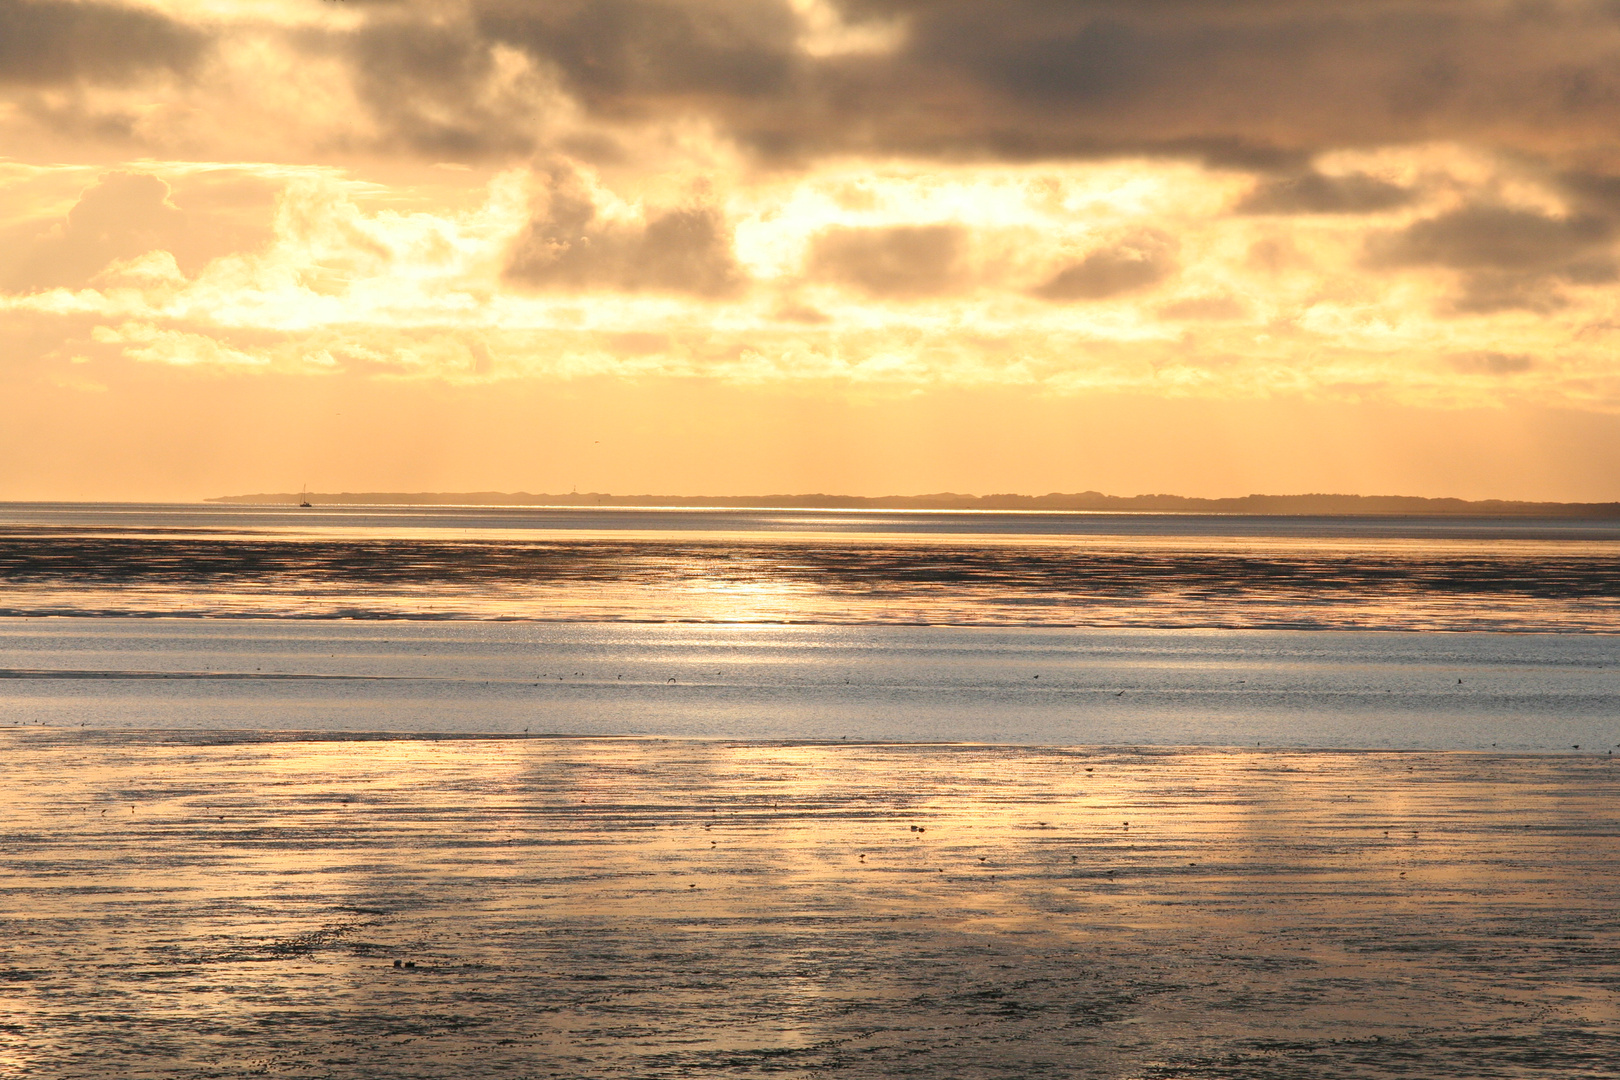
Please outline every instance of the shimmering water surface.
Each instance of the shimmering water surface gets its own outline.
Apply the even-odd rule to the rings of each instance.
[[[1168,515],[374,508],[298,511],[285,508],[18,506],[0,506],[0,615],[108,615],[894,624],[989,626],[1192,627],[1620,632],[1620,522],[1537,519],[1270,518]]]
[[[0,723],[133,728],[231,728],[907,739],[1053,744],[1282,745],[1560,750],[1620,743],[1620,523],[1561,519],[1268,518],[1171,515],[463,508],[12,505],[0,506]]]
[[[0,1078],[151,1078],[866,1077],[1283,1080],[1620,1077],[1620,771],[1620,534],[1614,523],[1507,519],[1275,519],[1123,515],[65,506],[0,505]]]

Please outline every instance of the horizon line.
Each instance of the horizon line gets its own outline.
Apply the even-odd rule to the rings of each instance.
[[[819,493],[759,495],[616,495],[605,492],[538,493],[486,491],[453,492],[397,491],[262,493],[208,497],[202,502],[244,505],[297,505],[304,497],[320,505],[419,506],[469,506],[527,508],[831,510],[982,512],[1124,512],[1409,515],[1540,515],[1620,517],[1620,501],[1578,502],[1388,495],[1360,495],[1320,492],[1280,495],[1266,494],[1209,498],[1158,493],[1119,497],[1095,491],[1033,495],[1006,493],[976,495],[948,492],[913,495],[860,496]]]

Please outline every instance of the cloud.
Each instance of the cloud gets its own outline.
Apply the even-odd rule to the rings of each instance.
[[[1402,230],[1373,236],[1367,246],[1370,266],[1382,268],[1437,267],[1460,271],[1464,288],[1453,304],[1458,312],[1483,313],[1514,308],[1548,311],[1562,303],[1556,283],[1599,284],[1616,280],[1617,268],[1610,250],[1614,229],[1609,222],[1595,215],[1554,216],[1512,207],[1474,205],[1415,222]]]
[[[286,74],[258,96],[297,98],[311,105],[274,136],[324,153],[380,149],[438,160],[518,160],[589,142],[636,162],[648,143],[681,127],[779,165],[858,153],[981,162],[1169,156],[1283,177],[1254,191],[1242,208],[1251,213],[1361,213],[1401,205],[1396,186],[1370,176],[1326,176],[1305,170],[1322,151],[1435,141],[1488,146],[1545,157],[1563,170],[1613,157],[1613,101],[1620,97],[1620,14],[1604,0],[1541,4],[1247,0],[1223,5],[1193,0],[632,0],[428,0],[394,3],[296,4],[297,17],[264,6],[199,5],[189,18],[101,0],[0,0],[0,82],[44,86],[117,84],[149,72],[182,72],[209,91],[88,110],[78,123],[104,120],[102,138],[149,138],[166,124],[219,134],[254,90],[232,83],[242,65]],[[23,105],[44,123],[74,115],[59,101]],[[188,12],[188,4],[166,0],[165,11]]]
[[[1605,248],[1613,233],[1608,223],[1594,216],[1556,217],[1529,210],[1492,206],[1470,206],[1418,221],[1376,244],[1379,260],[1389,265],[1436,265],[1465,270],[1491,269],[1530,272],[1552,272],[1590,256],[1594,251]]]
[[[1237,212],[1247,214],[1363,214],[1398,208],[1410,204],[1415,194],[1408,189],[1362,173],[1354,173],[1342,176],[1327,176],[1313,172],[1260,183],[1237,204]]]
[[[1159,283],[1176,270],[1175,243],[1162,233],[1146,231],[1131,239],[1111,247],[1096,250],[1062,269],[1033,291],[1034,295],[1050,301],[1100,300],[1146,289]]]
[[[0,292],[32,293],[44,289],[98,287],[113,277],[150,276],[157,267],[166,267],[159,276],[172,281],[194,276],[216,257],[257,249],[269,241],[275,201],[284,181],[256,175],[250,169],[208,166],[200,169],[166,168],[163,176],[133,169],[104,172],[86,187],[84,168],[43,169],[35,190],[0,205],[0,209],[70,204],[67,211],[25,216],[0,229]]]
[[[71,0],[0,0],[0,82],[36,85],[78,81],[121,82],[157,69],[184,73],[194,68],[210,42],[207,33],[150,11],[121,5]]]
[[[963,243],[963,229],[947,225],[905,226],[878,228],[835,227],[821,232],[812,243],[806,267],[811,278],[852,286],[874,297],[915,298],[936,295],[949,291],[958,281],[957,269]]]
[[[1018,156],[1161,153],[1256,169],[1292,167],[1320,148],[1439,138],[1481,140],[1558,151],[1610,141],[1607,118],[1620,85],[1620,69],[1612,62],[1618,23],[1613,6],[1598,1],[1536,6],[1386,0],[1378,3],[1265,1],[1217,4],[1191,0],[1011,0],[991,5],[969,0],[846,0],[845,17],[900,19],[908,29],[904,46],[881,63],[818,68],[814,79],[843,110],[835,113],[848,131],[895,149]]]
[[[1478,198],[1446,213],[1406,211],[1402,229],[1344,214],[1300,220],[1229,213],[1252,180],[1148,161],[1012,166],[835,163],[805,175],[721,173],[722,193],[692,198],[648,194],[696,190],[685,175],[651,177],[632,169],[595,171],[559,160],[543,173],[403,168],[391,184],[326,167],[153,164],[86,184],[88,168],[0,163],[0,207],[28,227],[28,244],[0,242],[5,274],[38,249],[53,255],[35,262],[71,285],[0,296],[0,319],[57,320],[11,354],[89,356],[116,391],[119,366],[362,380],[474,381],[668,377],[880,392],[1017,386],[1055,395],[1113,392],[1232,399],[1288,394],[1322,400],[1421,401],[1448,407],[1518,401],[1575,409],[1620,409],[1611,290],[1577,285],[1582,272],[1600,273],[1613,238],[1596,210],[1525,210],[1558,205],[1563,181],[1510,164],[1416,148],[1337,155],[1323,165],[1337,175],[1424,176],[1434,198]],[[198,266],[199,237],[219,234],[221,221],[236,222],[245,245]],[[1273,238],[1294,253],[1261,266],[1246,254]],[[1483,315],[1507,306],[1548,312],[1543,318],[1472,318],[1468,305]],[[263,217],[268,236],[246,227]]]
[[[73,137],[186,144],[181,135],[226,142],[244,106],[287,119],[262,142],[324,154],[384,151],[434,159],[517,161],[587,142],[634,163],[657,137],[709,139],[779,165],[858,153],[978,162],[1165,156],[1283,177],[1252,192],[1241,208],[1250,213],[1361,213],[1400,206],[1401,195],[1374,176],[1326,176],[1304,170],[1325,150],[1433,142],[1488,146],[1547,159],[1554,169],[1595,169],[1614,156],[1613,102],[1620,98],[1620,13],[1605,0],[1542,4],[1253,0],[1220,5],[1196,0],[708,0],[427,0],[393,3],[211,5],[103,0],[0,0],[0,83],[12,86],[4,105],[42,127],[74,123]],[[130,100],[56,98],[164,72],[184,73],[186,86]]]
[[[1620,177],[1603,173],[1576,170],[1564,172],[1555,178],[1555,183],[1564,195],[1587,212],[1611,218],[1620,217]]]
[[[270,362],[264,357],[233,348],[210,336],[180,330],[160,328],[138,323],[129,323],[117,328],[97,327],[92,336],[97,343],[122,346],[123,355],[139,362],[154,363],[183,367],[205,366],[218,367],[261,368]]]
[[[714,298],[737,293],[744,281],[732,251],[730,231],[716,208],[700,205],[650,210],[639,218],[609,217],[599,211],[597,196],[574,170],[559,167],[552,171],[542,201],[513,247],[504,275],[511,281],[532,287],[569,290],[606,289],[684,293]]]
[[[1612,100],[1620,93],[1620,68],[1611,61],[1620,25],[1611,5],[1592,0],[1541,6],[1389,0],[1373,3],[1254,0],[1223,5],[1191,0],[1008,0],[841,0],[832,33],[828,4],[796,0],[467,0],[467,4],[377,9],[363,34],[393,35],[353,52],[373,106],[386,121],[398,105],[386,95],[392,79],[402,101],[422,96],[423,72],[440,71],[447,86],[466,84],[497,47],[513,50],[550,75],[599,122],[638,123],[697,118],[761,156],[785,160],[857,152],[1007,160],[1153,155],[1198,159],[1225,169],[1297,172],[1321,149],[1448,138],[1561,155],[1610,141]],[[1356,212],[1395,205],[1396,195],[1373,182],[1305,176],[1267,196],[1307,212]],[[448,129],[483,129],[486,147],[495,134],[472,94],[459,101],[447,93],[432,111]],[[399,47],[408,34],[445,35],[442,49],[409,46],[421,55],[402,61]],[[528,121],[513,113],[514,135]]]
[[[667,98],[780,96],[788,89],[795,64],[798,23],[790,5],[779,0],[573,0],[534,3],[511,0],[486,0],[475,5],[477,25],[490,40],[519,48],[559,71],[570,89],[591,105],[612,112],[633,112]]]
[[[1477,351],[1450,355],[1446,359],[1449,366],[1459,373],[1498,376],[1518,374],[1529,371],[1536,366],[1534,358],[1524,354],[1508,354],[1492,351]]]
[[[1157,309],[1157,314],[1162,319],[1184,321],[1221,321],[1245,318],[1249,313],[1248,307],[1234,297],[1213,295],[1191,297],[1170,303]]]
[[[8,291],[31,291],[58,287],[81,288],[115,260],[130,260],[152,251],[169,249],[186,233],[186,215],[169,201],[170,186],[155,175],[112,171],[88,188],[63,220],[29,223],[15,233],[33,232],[31,239],[15,234],[11,247],[18,257],[9,267],[0,253],[0,287]]]
[[[362,27],[346,41],[348,55],[355,68],[357,93],[392,141],[424,156],[457,160],[528,154],[534,150],[544,118],[544,90],[525,67],[508,62],[469,26],[458,22],[428,24],[393,20]]]

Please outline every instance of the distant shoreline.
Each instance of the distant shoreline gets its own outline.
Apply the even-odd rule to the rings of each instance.
[[[989,511],[1038,511],[1224,514],[1295,516],[1503,516],[1620,519],[1620,502],[1577,503],[1328,494],[1264,495],[1210,499],[1161,494],[1116,497],[1093,491],[1039,495],[999,494],[980,496],[946,493],[911,496],[855,496],[818,494],[750,496],[613,495],[606,493],[541,494],[487,491],[454,493],[352,492],[306,494],[311,503],[323,505],[567,507]],[[301,493],[260,493],[212,497],[205,502],[259,505],[299,505]]]

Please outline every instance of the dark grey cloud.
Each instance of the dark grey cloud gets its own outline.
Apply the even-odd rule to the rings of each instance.
[[[795,64],[796,17],[782,0],[543,0],[537,3],[514,0],[484,0],[475,6],[477,25],[490,40],[520,48],[558,68],[571,89],[589,104],[612,111],[636,111],[667,98],[779,96],[789,88]]]
[[[1146,232],[1118,245],[1096,250],[1061,270],[1033,291],[1035,296],[1052,301],[1082,301],[1099,300],[1152,287],[1171,275],[1176,270],[1175,245],[1170,238],[1155,232]]]
[[[1530,210],[1495,206],[1470,206],[1416,222],[1402,230],[1379,239],[1373,246],[1377,260],[1388,265],[1435,265],[1464,270],[1498,270],[1546,273],[1579,263],[1607,246],[1614,232],[1607,221],[1588,215],[1563,217],[1544,215]]]
[[[153,70],[187,71],[197,63],[210,42],[206,33],[147,10],[113,4],[62,0],[0,0],[0,83],[43,85],[71,82],[120,82]]]
[[[1562,173],[1554,177],[1554,184],[1569,201],[1582,212],[1620,220],[1620,176],[1597,172],[1575,170]]]
[[[392,140],[428,157],[457,160],[532,153],[543,119],[535,116],[530,102],[509,96],[492,98],[485,90],[495,67],[490,45],[461,20],[429,24],[392,18],[363,27],[342,43],[355,67],[357,91]],[[331,52],[329,39],[313,38],[312,47]]]
[[[1513,308],[1545,310],[1559,305],[1558,284],[1601,284],[1617,279],[1617,267],[1611,249],[1615,228],[1604,218],[1590,214],[1554,216],[1516,208],[1493,206],[1469,206],[1413,223],[1404,229],[1374,237],[1368,241],[1367,263],[1375,268],[1438,267],[1459,271],[1464,290],[1454,303],[1459,312],[1484,312]]]
[[[730,231],[716,209],[709,207],[670,208],[650,213],[644,223],[625,223],[603,220],[584,186],[571,171],[559,169],[553,172],[548,197],[514,246],[505,271],[509,280],[538,288],[583,289],[606,287],[634,291],[675,292],[714,297],[736,293],[744,283],[732,251]]]
[[[812,278],[853,286],[875,297],[914,298],[946,293],[959,281],[958,267],[963,244],[963,230],[955,226],[933,225],[878,228],[834,228],[821,232],[812,243],[807,269]]]
[[[1335,177],[1312,172],[1306,174],[1261,182],[1236,205],[1237,212],[1248,214],[1364,214],[1397,208],[1409,204],[1415,196],[1410,189],[1370,176],[1358,173]]]
[[[1598,4],[1524,7],[1457,2],[1240,0],[1233,3],[1184,0],[1014,0],[990,5],[970,0],[846,0],[850,15],[903,18],[911,28],[907,48],[891,62],[888,83],[956,107],[951,113],[920,113],[913,102],[911,138],[1006,153],[1161,153],[1199,156],[1243,168],[1294,168],[1314,149],[1464,133],[1497,137],[1515,126],[1527,141],[1549,114],[1600,127],[1611,106],[1598,104],[1607,88],[1620,88],[1620,65],[1578,47],[1595,33],[1613,32],[1613,13]],[[1587,87],[1591,101],[1569,101],[1572,79]]]
[[[497,129],[512,126],[511,148],[533,133],[535,116],[487,108],[474,88],[493,48],[519,49],[602,121],[701,116],[766,159],[798,159],[829,152],[909,153],[956,159],[1028,159],[1148,154],[1200,159],[1221,167],[1294,175],[1290,184],[1254,196],[1277,212],[1355,212],[1392,206],[1398,195],[1370,180],[1336,183],[1300,171],[1325,148],[1448,138],[1557,156],[1613,143],[1620,90],[1620,8],[1606,0],[1514,4],[1443,0],[1002,0],[840,0],[838,5],[852,25],[875,20],[903,28],[893,53],[809,56],[799,48],[800,17],[787,0],[466,0],[378,7],[350,53],[368,100],[385,120],[415,123],[432,116],[447,150],[463,137],[470,153],[505,152]],[[406,41],[410,34],[446,37],[440,47]]]
[[[1499,376],[1523,373],[1536,366],[1534,358],[1525,354],[1509,354],[1492,351],[1477,351],[1449,355],[1446,359],[1449,366],[1460,373]]]

